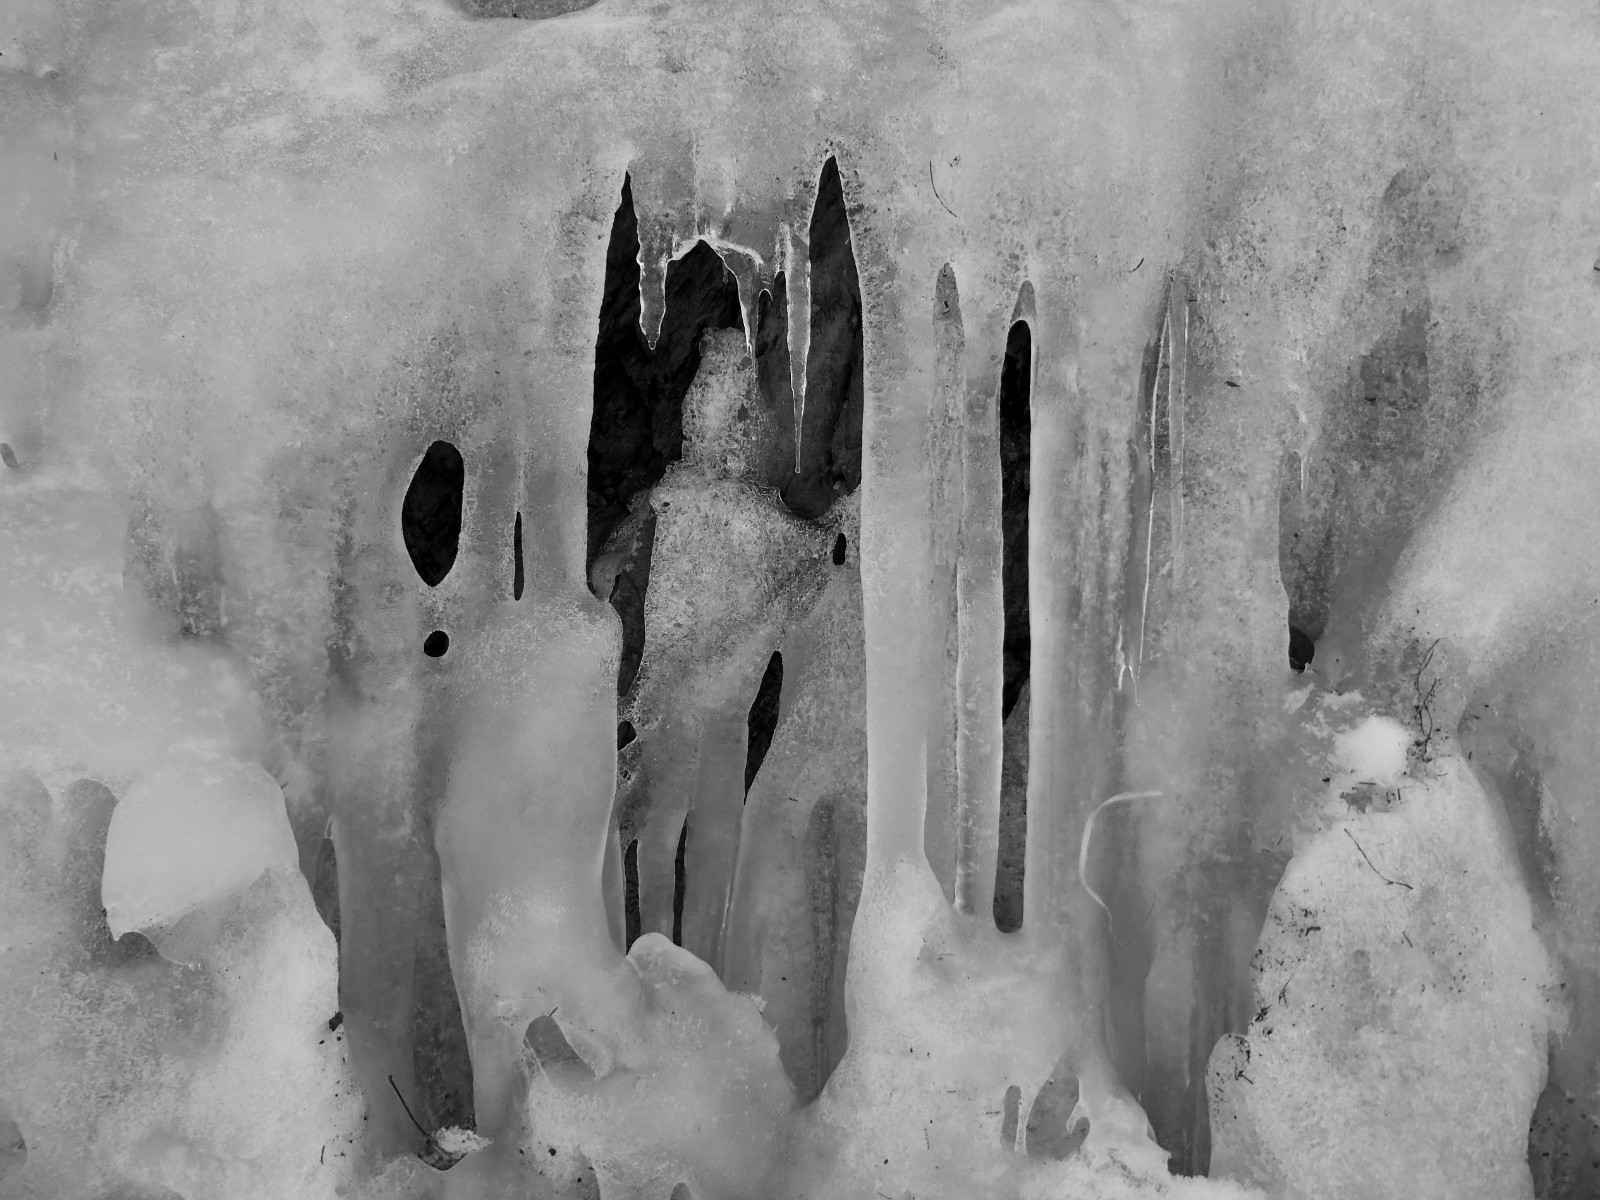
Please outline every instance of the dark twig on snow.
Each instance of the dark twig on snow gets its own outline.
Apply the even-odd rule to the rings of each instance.
[[[1369,867],[1386,883],[1393,886],[1400,886],[1408,890],[1414,890],[1411,884],[1389,878],[1376,868],[1371,859],[1349,831],[1349,829],[1343,830],[1361,854]]]
[[[943,199],[939,193],[934,179],[933,164],[932,160],[929,160],[928,169],[930,184],[936,198],[944,209],[954,218],[960,219],[957,215]]]

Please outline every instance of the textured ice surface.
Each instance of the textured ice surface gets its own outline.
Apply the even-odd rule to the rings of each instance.
[[[444,0],[12,1],[0,28],[0,1196],[652,1197],[1589,1196],[1600,1194],[1600,685],[1594,402],[1600,37],[1580,4],[1224,3]]]

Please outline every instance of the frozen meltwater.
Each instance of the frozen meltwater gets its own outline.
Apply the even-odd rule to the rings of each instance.
[[[12,0],[0,22],[0,1197],[650,1200],[1210,1197],[1584,1200],[1600,1194],[1600,405],[1600,35],[1584,5],[1425,0],[1126,1],[258,0],[253,5]]]

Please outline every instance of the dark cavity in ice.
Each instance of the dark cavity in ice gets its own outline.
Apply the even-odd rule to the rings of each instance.
[[[640,897],[640,885],[637,859],[638,843],[636,839],[629,842],[623,855],[624,871],[624,899],[625,945],[629,949],[642,933],[642,919]]]
[[[748,714],[747,758],[745,772],[745,792],[748,793],[770,747],[778,720],[783,674],[782,653],[773,651]]]
[[[781,491],[785,503],[795,514],[813,519],[827,510],[836,497],[850,494],[860,486],[864,395],[862,302],[839,166],[831,156],[822,169],[809,232],[810,300],[810,343],[807,357],[804,407],[800,422],[798,466]],[[772,396],[775,405],[788,399],[786,385],[784,397]]]
[[[686,892],[686,855],[692,817],[692,813],[684,819],[674,863],[674,882],[672,940],[675,945],[682,945],[682,930],[683,914]]]
[[[1028,516],[1031,458],[1031,334],[1027,323],[1018,321],[1009,330],[1002,370],[999,404],[1000,447],[1002,480],[1002,527],[1003,545],[1002,590],[1004,614],[1002,718],[1009,716],[1028,677],[1031,647],[1028,590]]]
[[[524,589],[524,571],[522,517],[519,511],[515,517],[513,532],[513,600],[521,600]]]
[[[430,587],[437,587],[451,570],[457,555],[461,526],[464,483],[464,462],[459,452],[451,443],[441,440],[433,443],[425,453],[413,476],[402,505],[402,532],[408,554],[420,578]]]
[[[433,658],[443,657],[449,648],[449,637],[443,630],[434,630],[424,639],[423,650],[426,655]]]
[[[1315,643],[1311,636],[1303,630],[1291,624],[1289,628],[1288,653],[1290,668],[1297,672],[1303,672],[1314,659],[1315,651]]]
[[[598,557],[610,534],[628,515],[630,499],[654,485],[682,451],[682,403],[700,365],[700,338],[710,328],[743,328],[737,283],[715,251],[703,241],[668,266],[665,282],[665,309],[657,345],[651,350],[641,326],[639,238],[630,180],[626,176],[610,237],[595,353],[593,410],[588,448],[588,565]]]

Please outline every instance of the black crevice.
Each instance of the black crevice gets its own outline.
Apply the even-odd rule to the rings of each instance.
[[[1288,630],[1288,656],[1291,669],[1302,673],[1315,657],[1315,641],[1307,632],[1290,623]]]
[[[798,467],[781,490],[786,505],[798,515],[812,519],[824,513],[837,497],[850,494],[860,486],[864,395],[862,299],[838,161],[830,156],[822,169],[809,231],[810,341],[806,364],[805,404],[799,435]],[[785,398],[789,396],[786,360],[782,391]]]
[[[631,529],[608,598],[622,623],[622,643],[618,672],[617,688],[619,697],[626,695],[632,687],[642,663],[646,637],[645,604],[650,575],[657,519],[654,508],[646,507],[635,519],[630,518]]]
[[[592,564],[629,511],[629,501],[658,482],[669,464],[682,456],[682,403],[700,365],[700,336],[712,328],[742,328],[743,320],[736,280],[713,249],[702,241],[668,266],[665,283],[665,310],[657,345],[651,350],[640,323],[641,308],[638,222],[632,201],[631,182],[625,178],[610,237],[595,353],[594,396],[588,452],[588,564]]]
[[[676,945],[682,946],[682,922],[686,891],[686,859],[687,843],[690,832],[691,815],[685,817],[675,855],[672,941]]]
[[[525,582],[524,573],[522,518],[519,511],[515,517],[513,532],[513,600],[521,600]]]
[[[747,757],[745,772],[745,791],[747,795],[769,750],[778,720],[783,674],[782,653],[773,651],[748,714]]]
[[[623,856],[624,876],[624,905],[625,945],[629,949],[642,933],[642,918],[640,898],[640,884],[637,860],[638,843],[636,839],[629,841]]]
[[[464,464],[461,454],[451,443],[440,440],[429,446],[415,472],[403,500],[401,518],[403,539],[411,562],[424,583],[435,588],[448,574],[456,559],[461,528],[464,485]]]
[[[999,418],[1002,485],[1002,590],[1004,615],[1002,717],[1009,716],[1028,677],[1031,646],[1028,589],[1028,516],[1031,458],[1031,335],[1027,323],[1018,321],[1009,330],[1002,370],[999,403]]]
[[[637,735],[636,730],[631,721],[623,720],[617,725],[617,747],[619,751],[636,740]]]
[[[835,540],[832,552],[832,561],[835,566],[842,566],[846,563],[848,546],[846,535],[839,533]]]
[[[1031,646],[1029,600],[1029,539],[1028,510],[1030,489],[1032,344],[1029,325],[1019,320],[1009,330],[1002,366],[998,407],[1001,491],[1003,635],[1002,720],[1011,719],[1029,679]],[[1026,843],[1026,712],[1021,712],[1003,739],[1002,790],[993,915],[998,930],[1011,933],[1022,926]]]

